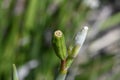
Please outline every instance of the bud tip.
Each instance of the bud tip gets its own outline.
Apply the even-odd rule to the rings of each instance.
[[[54,35],[58,37],[61,37],[63,33],[61,32],[63,31],[58,30],[54,32]]]
[[[88,26],[84,26],[84,30],[88,30]]]

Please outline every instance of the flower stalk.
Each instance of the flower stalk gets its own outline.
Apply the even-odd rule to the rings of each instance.
[[[54,32],[53,39],[52,38],[53,46],[57,56],[61,59],[61,65],[58,76],[57,76],[56,80],[65,80],[68,70],[74,60],[78,54],[84,42],[88,31],[88,27],[86,26],[84,27],[83,27],[82,31],[77,33],[77,34],[74,39],[74,45],[70,46],[68,50],[66,48],[64,36],[62,32],[63,31],[58,30]]]

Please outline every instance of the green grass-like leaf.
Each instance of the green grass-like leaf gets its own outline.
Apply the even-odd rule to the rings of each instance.
[[[18,77],[17,70],[15,64],[13,64],[13,79],[11,80],[19,80]]]

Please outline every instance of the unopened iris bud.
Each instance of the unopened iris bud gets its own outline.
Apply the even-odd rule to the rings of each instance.
[[[82,31],[77,33],[77,36],[76,34],[75,39],[72,51],[70,56],[75,57],[76,57],[80,50],[80,49],[82,46],[84,42],[88,31],[88,27],[86,26],[84,27],[83,27]]]
[[[52,39],[52,43],[56,54],[61,60],[65,60],[67,56],[67,51],[65,42],[64,35],[62,32],[63,31],[58,30],[56,31],[55,31]]]
[[[79,45],[82,46],[84,42],[88,31],[88,27],[86,26],[84,27],[83,27],[82,31],[77,33],[77,35],[75,37],[75,45]]]

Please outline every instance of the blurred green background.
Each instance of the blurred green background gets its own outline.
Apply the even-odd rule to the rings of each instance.
[[[66,80],[120,80],[120,52],[120,0],[0,0],[0,80],[11,80],[12,66],[13,63],[17,65],[18,73],[20,80],[54,80],[57,73],[60,62],[56,56],[52,47],[51,40],[53,31],[57,29],[62,30],[65,35],[66,41],[66,45],[69,46],[72,42],[72,40],[76,32],[80,31],[83,26],[89,26],[89,31],[85,43],[80,52],[80,53],[74,62],[69,70]]]

